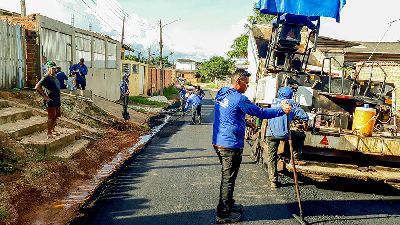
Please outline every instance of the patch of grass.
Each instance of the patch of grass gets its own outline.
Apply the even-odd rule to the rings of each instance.
[[[210,83],[206,85],[206,88],[215,89],[219,88],[218,87],[217,84],[213,83]]]
[[[167,106],[169,104],[161,102],[153,101],[141,96],[129,96],[129,102],[133,103],[142,104],[140,105],[154,106],[163,108]]]
[[[48,152],[42,149],[39,149],[33,157],[26,160],[26,162],[34,161],[37,162],[52,162],[65,161],[67,160],[56,156],[53,156],[48,153]]]
[[[137,107],[128,107],[131,109],[137,112],[146,113],[147,111],[141,108]]]
[[[6,219],[9,215],[9,214],[6,208],[0,207],[0,220],[2,220]]]
[[[26,169],[24,175],[26,179],[30,180],[34,179],[38,179],[42,177],[43,177],[50,172],[48,169],[38,166],[40,167],[34,168],[30,168]]]
[[[164,95],[167,99],[172,100],[176,98],[177,98],[177,97],[179,93],[179,89],[177,88],[173,85],[168,87],[163,90]]]

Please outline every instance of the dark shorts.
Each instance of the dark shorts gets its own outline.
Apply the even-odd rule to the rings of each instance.
[[[48,114],[48,118],[51,119],[56,119],[61,116],[61,112],[60,107],[48,107],[47,110]]]
[[[85,90],[86,88],[86,80],[76,80],[76,85],[78,89]]]

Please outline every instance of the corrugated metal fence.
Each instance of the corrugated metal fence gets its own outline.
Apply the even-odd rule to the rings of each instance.
[[[19,25],[15,25],[11,24],[6,21],[0,21],[0,88],[13,88],[17,87],[20,88],[24,87],[25,67],[25,56],[24,29]]]

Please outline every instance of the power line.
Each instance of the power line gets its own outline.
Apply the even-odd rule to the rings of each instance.
[[[123,36],[116,30],[105,20],[94,10],[92,8],[85,0],[81,0],[91,11],[95,13],[100,20],[101,20],[113,30],[121,37]]]
[[[112,7],[112,8],[116,7],[117,11],[118,11],[124,15],[124,16],[129,17],[130,17],[128,13],[123,9],[121,8],[119,4],[114,4],[109,0],[104,1],[107,3],[111,3],[108,5]]]
[[[125,15],[127,19],[132,20],[130,21],[135,22],[138,24],[138,28],[141,32],[145,32],[147,31],[156,29],[155,25],[150,26],[139,20],[135,21],[134,21],[132,17],[127,13],[119,6],[110,2],[111,1],[104,1],[108,3],[107,6],[118,19],[121,19],[122,15]],[[98,4],[96,0],[90,0],[90,2],[87,0],[75,0],[76,3],[81,4],[83,3],[85,7],[86,7],[94,13],[98,19],[111,29],[111,30],[116,32],[119,36],[120,37],[122,37],[122,34],[117,30],[113,28],[116,26],[112,26],[108,21],[107,23],[107,19],[111,19],[113,18],[106,14],[102,15],[101,15],[94,9],[93,4]],[[86,19],[88,18],[87,16],[82,14],[82,12],[79,12],[62,1],[60,0],[56,0],[65,7],[76,13],[77,15],[81,16]],[[91,22],[95,24],[97,22],[93,22],[92,17],[89,17],[91,21]],[[129,37],[135,38],[135,36],[131,35]],[[111,6],[115,6],[115,8],[110,8]],[[117,9],[117,11],[115,10],[113,9]],[[121,13],[123,14],[118,14]]]
[[[83,18],[87,19],[88,17],[84,15],[68,5],[66,5],[63,1],[59,0],[56,1],[58,2],[66,8],[70,9],[72,11]],[[93,23],[94,23],[94,22],[92,17],[89,17],[90,22]]]

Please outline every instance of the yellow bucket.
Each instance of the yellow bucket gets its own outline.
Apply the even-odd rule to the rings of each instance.
[[[356,107],[356,109],[354,115],[352,127],[352,131],[358,135],[363,135],[361,136],[367,137],[372,136],[373,131],[376,120],[376,110],[373,108]]]

